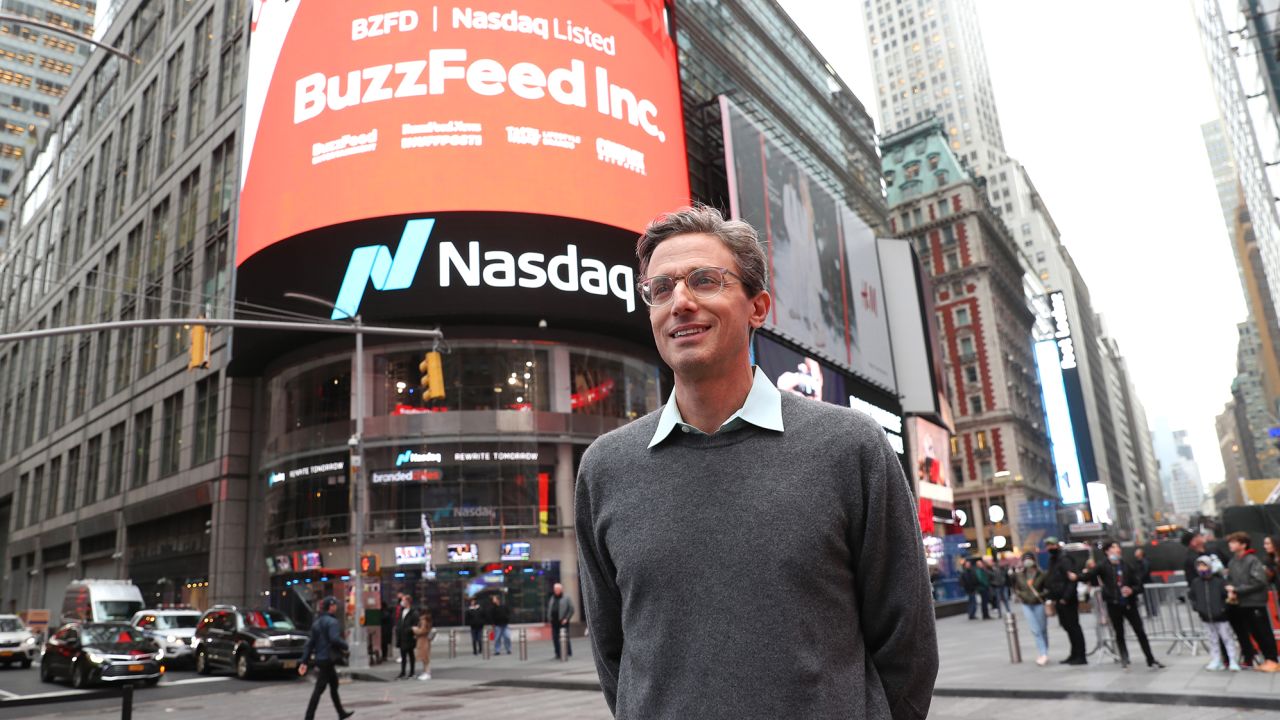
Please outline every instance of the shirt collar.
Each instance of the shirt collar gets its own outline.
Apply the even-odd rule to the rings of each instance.
[[[764,429],[780,432],[784,431],[781,406],[781,393],[758,367],[754,367],[752,387],[742,407],[730,416],[716,432],[737,430],[745,423]],[[700,430],[684,422],[676,403],[674,390],[664,407],[659,419],[657,428],[648,447],[653,448],[664,440],[679,426],[686,432],[695,432],[702,434]]]

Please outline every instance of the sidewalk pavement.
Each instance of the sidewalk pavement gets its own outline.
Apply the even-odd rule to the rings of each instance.
[[[553,643],[549,640],[529,640],[526,661],[520,661],[518,641],[513,637],[511,654],[492,655],[488,661],[481,655],[472,655],[469,631],[463,630],[457,632],[457,658],[448,658],[449,630],[442,629],[432,644],[431,671],[433,680],[451,680],[486,683],[511,687],[540,687],[554,689],[578,689],[598,691],[599,687],[589,638],[577,637],[570,639],[574,653],[567,662],[555,659]],[[363,671],[340,672],[361,681],[394,682],[400,672],[399,653],[392,647],[390,660]],[[422,673],[420,662],[415,671]]]
[[[1204,671],[1209,658],[1203,649],[1193,656],[1185,648],[1166,641],[1152,641],[1152,651],[1168,669],[1149,671],[1132,630],[1126,626],[1126,641],[1133,665],[1126,671],[1104,650],[1097,647],[1096,614],[1081,614],[1081,624],[1090,653],[1088,666],[1069,666],[1058,664],[1068,653],[1068,642],[1055,617],[1049,620],[1050,665],[1039,667],[1034,661],[1038,651],[1020,610],[1015,606],[1019,643],[1023,660],[1020,664],[1010,664],[1005,622],[999,619],[970,621],[964,615],[937,621],[941,663],[934,697],[994,697],[1035,699],[1073,698],[1116,702],[1235,707],[1280,710],[1280,673]]]

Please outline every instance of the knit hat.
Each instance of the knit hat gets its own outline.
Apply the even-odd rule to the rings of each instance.
[[[1197,564],[1204,564],[1209,567],[1212,573],[1216,574],[1220,573],[1225,569],[1221,561],[1217,556],[1210,554],[1206,554],[1198,557],[1196,561]]]

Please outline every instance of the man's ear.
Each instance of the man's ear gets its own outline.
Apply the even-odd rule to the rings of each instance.
[[[772,298],[768,291],[763,290],[751,300],[752,306],[751,314],[749,316],[749,324],[754,329],[759,329],[763,324],[768,315],[772,305]]]

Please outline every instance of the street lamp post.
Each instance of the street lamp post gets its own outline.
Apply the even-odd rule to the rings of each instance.
[[[352,557],[349,573],[354,580],[353,598],[355,607],[354,620],[351,627],[350,657],[349,666],[354,669],[368,669],[369,657],[365,641],[364,624],[364,579],[361,573],[360,561],[364,547],[364,519],[367,515],[367,505],[364,479],[363,446],[365,381],[361,316],[349,316],[356,330],[354,367],[355,379],[355,431],[348,443],[352,453],[350,463],[354,475],[349,493],[349,498]],[[321,298],[301,293],[287,292],[283,296],[317,304],[344,314],[335,304]]]

